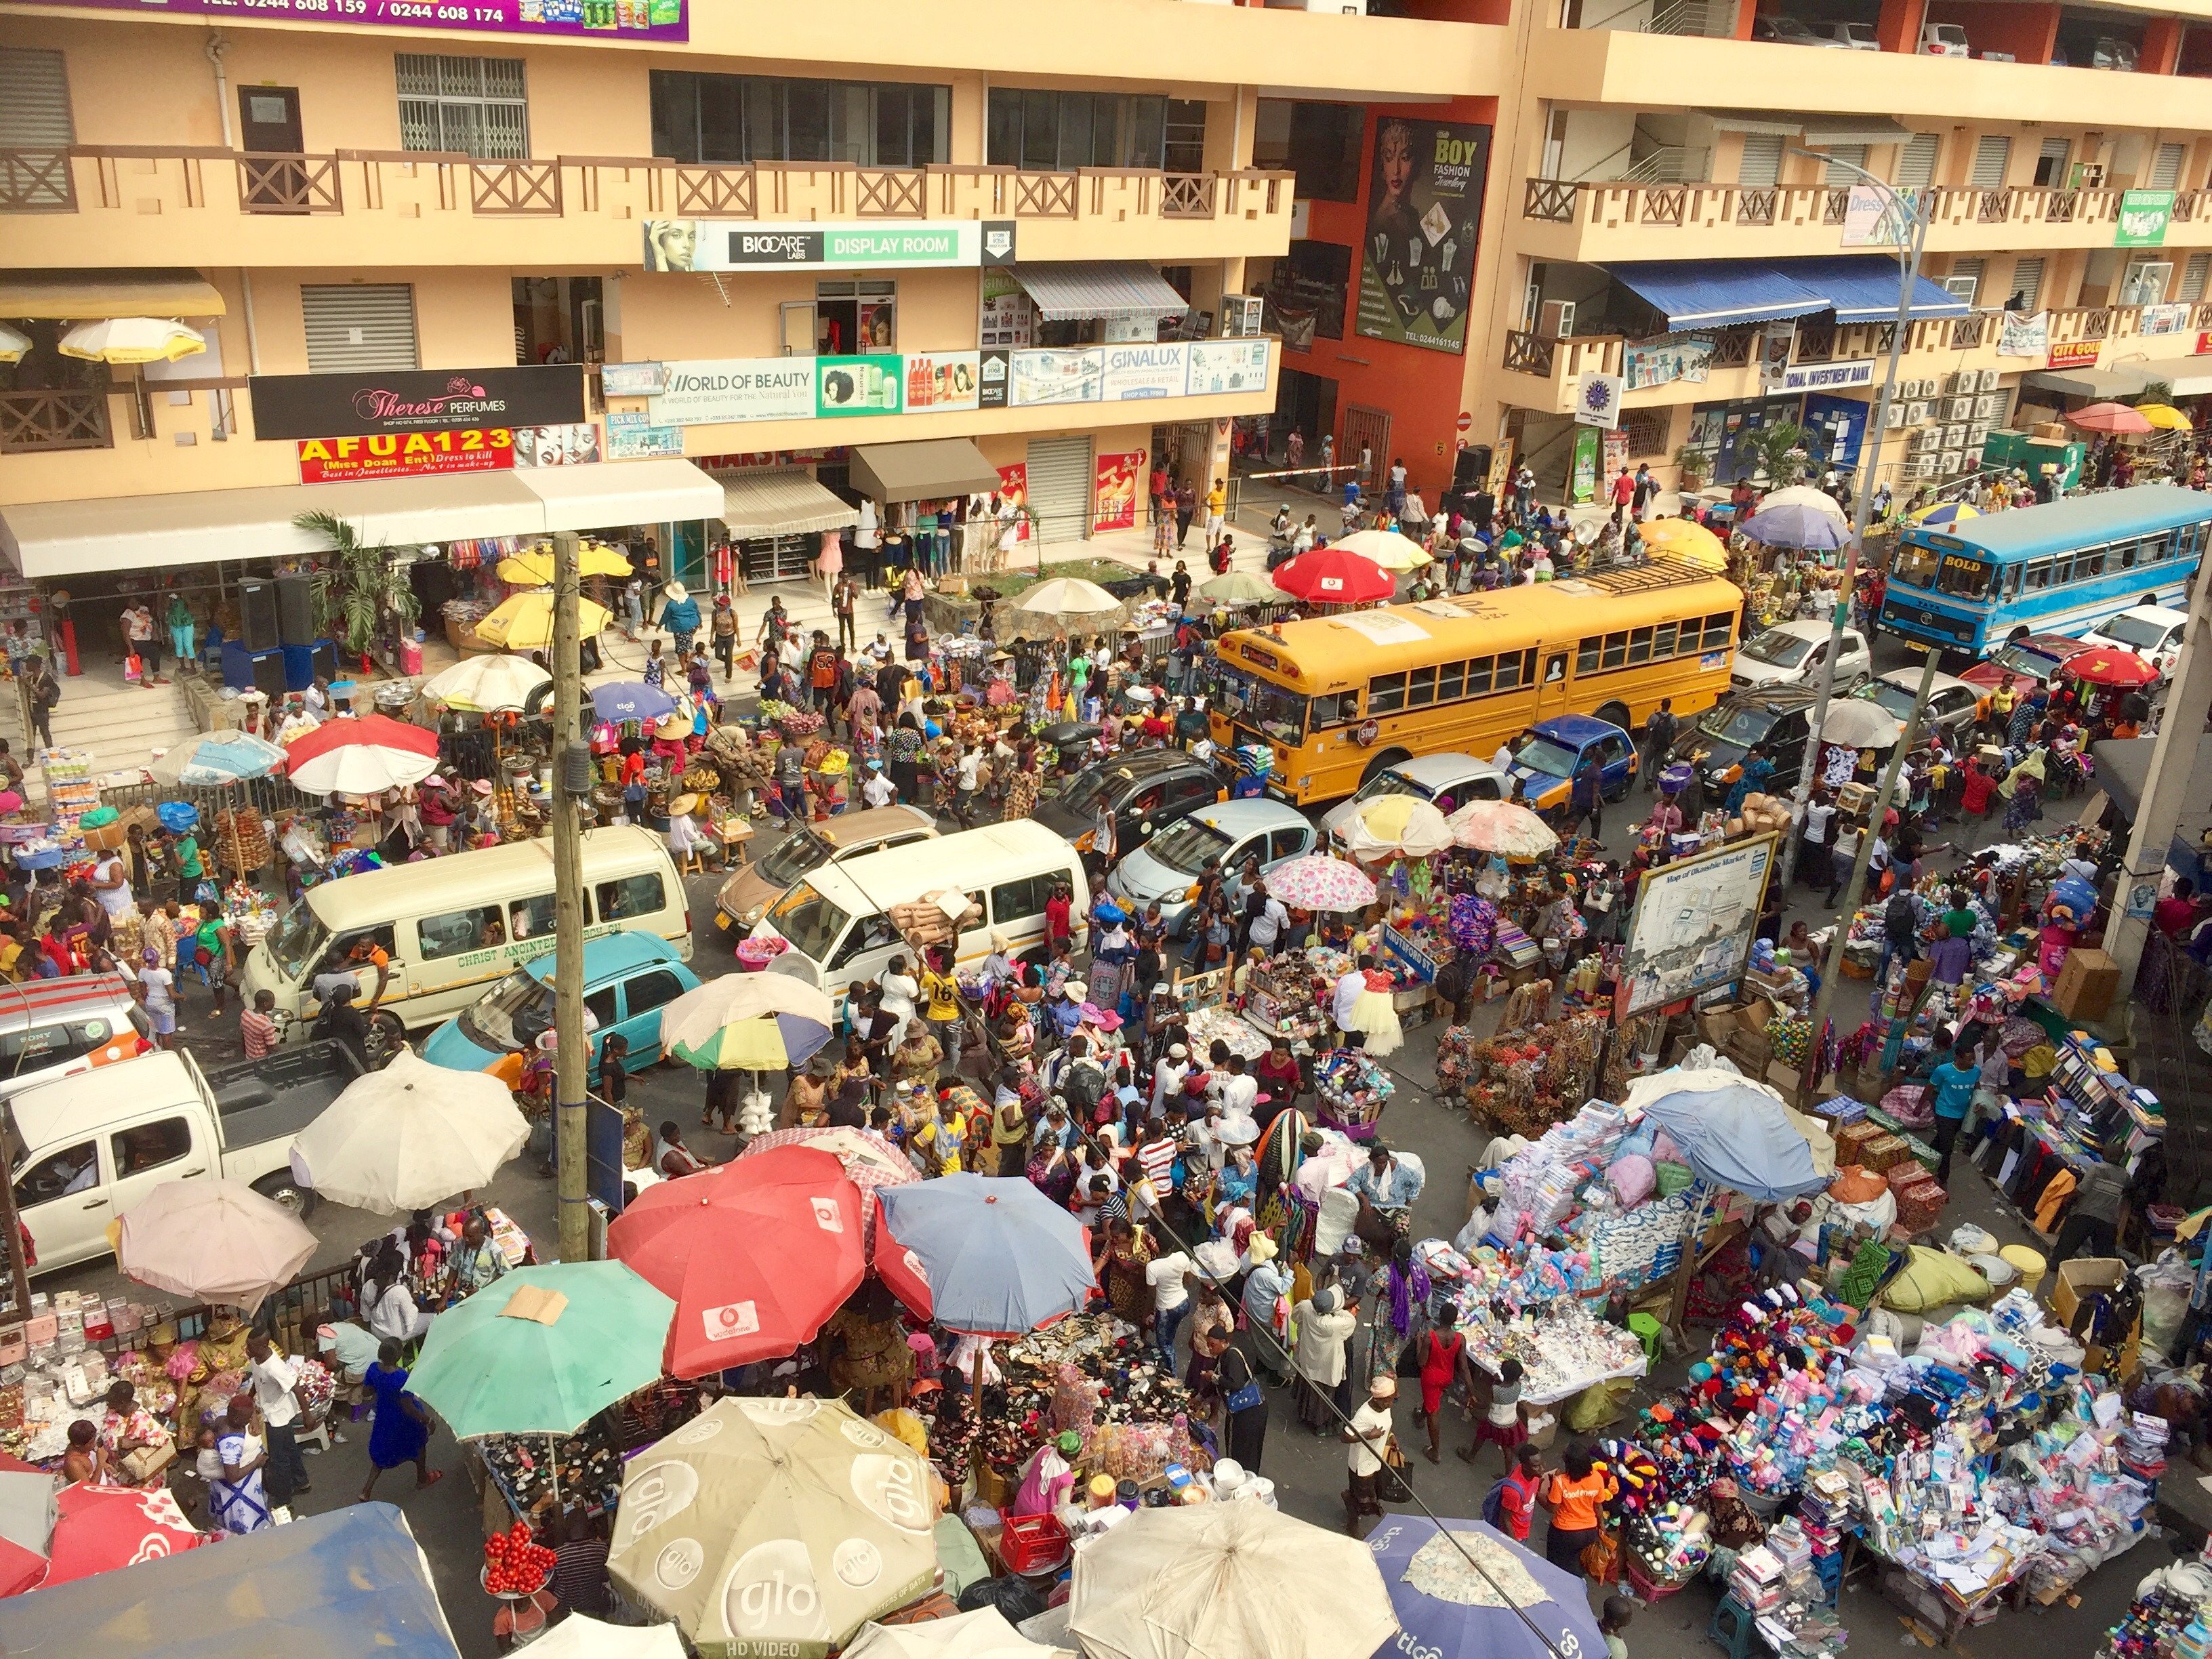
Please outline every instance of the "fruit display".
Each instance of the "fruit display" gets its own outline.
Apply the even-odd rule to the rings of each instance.
[[[530,1595],[540,1589],[550,1577],[556,1559],[555,1551],[537,1543],[529,1524],[519,1519],[508,1531],[495,1534],[485,1541],[483,1586],[490,1594],[501,1595]]]

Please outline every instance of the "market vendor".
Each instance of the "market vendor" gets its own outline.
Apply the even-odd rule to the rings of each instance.
[[[1387,1145],[1378,1140],[1370,1147],[1368,1163],[1352,1175],[1346,1187],[1360,1201],[1355,1231],[1376,1249],[1389,1250],[1410,1225],[1412,1206],[1422,1190],[1424,1177],[1420,1170],[1401,1162]]]

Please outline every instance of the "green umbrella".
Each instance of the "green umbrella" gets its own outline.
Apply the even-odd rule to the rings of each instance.
[[[519,1268],[477,1291],[434,1321],[408,1386],[440,1413],[458,1439],[501,1433],[572,1434],[599,1410],[659,1380],[663,1352],[676,1304],[625,1265],[611,1261]]]

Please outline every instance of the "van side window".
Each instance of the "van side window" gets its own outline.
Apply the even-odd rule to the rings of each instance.
[[[146,1172],[185,1158],[191,1150],[191,1133],[187,1120],[180,1116],[138,1126],[116,1133],[112,1139],[114,1165],[118,1178]]]
[[[832,971],[842,968],[860,956],[871,951],[889,946],[898,941],[898,934],[886,916],[878,914],[863,918],[849,930],[844,943],[828,966]]]
[[[989,890],[991,925],[1000,927],[1041,917],[1052,889],[1049,877],[1034,876],[994,886]]]
[[[556,929],[556,901],[552,895],[547,894],[531,898],[514,902],[509,907],[508,939],[514,940],[550,936]]]
[[[663,969],[637,975],[625,982],[627,1017],[632,1019],[661,1007],[682,994],[683,987],[676,975]]]
[[[11,1077],[27,1073],[34,1073],[81,1058],[106,1041],[109,1030],[105,1021],[89,1020],[76,1025],[60,1023],[35,1026],[0,1036],[0,1074]]]
[[[14,1190],[19,1209],[92,1188],[98,1180],[96,1146],[90,1140],[56,1152],[33,1166],[15,1181]]]
[[[598,920],[604,923],[654,914],[665,906],[660,875],[650,872],[599,884],[594,890]]]
[[[325,951],[317,967],[304,981],[311,986],[315,975],[350,971],[352,967],[348,959],[354,945],[361,939],[367,939],[391,957],[398,956],[394,927],[391,924],[381,924],[370,928],[356,930],[334,937]],[[368,988],[374,990],[374,972],[371,969]]]
[[[493,904],[465,908],[426,917],[417,924],[418,960],[426,963],[448,958],[506,942],[506,932],[501,906]]]

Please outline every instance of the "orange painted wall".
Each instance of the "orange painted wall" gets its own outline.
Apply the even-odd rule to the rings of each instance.
[[[1964,28],[1972,50],[1978,58],[1986,51],[2009,52],[2020,64],[2048,64],[2054,47],[2061,12],[2057,4],[2012,3],[2010,0],[1931,0],[1926,11],[1928,21],[1959,24]]]

